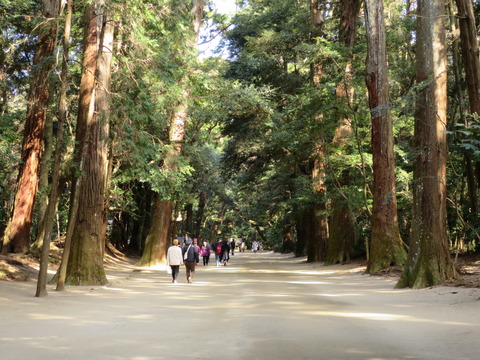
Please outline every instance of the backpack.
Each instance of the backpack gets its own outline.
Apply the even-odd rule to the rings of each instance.
[[[216,253],[222,253],[222,247],[221,243],[218,243],[216,247]]]

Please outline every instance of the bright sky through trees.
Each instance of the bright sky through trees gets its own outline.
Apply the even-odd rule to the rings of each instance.
[[[231,15],[235,13],[236,9],[236,7],[235,0],[215,0],[213,2],[219,13],[227,14]]]
[[[227,57],[228,55],[225,51],[220,54],[214,54],[214,52],[218,46],[220,42],[222,35],[217,33],[215,37],[210,38],[211,34],[208,34],[211,29],[211,24],[209,21],[201,30],[201,35],[199,39],[199,44],[198,49],[200,58],[207,58],[216,55]],[[234,15],[237,9],[237,7],[234,0],[215,0],[211,2],[213,2],[214,8],[216,8],[218,13],[225,14]]]

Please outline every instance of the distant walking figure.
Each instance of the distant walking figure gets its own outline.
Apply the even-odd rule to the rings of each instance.
[[[213,250],[215,253],[216,265],[219,266],[221,265],[222,249],[222,239],[220,238],[213,246]]]
[[[259,249],[259,242],[255,240],[255,241],[252,242],[252,250],[255,254]]]
[[[240,242],[239,246],[239,250],[240,252],[244,252],[246,249],[246,244],[243,240],[242,242]]]
[[[172,282],[177,284],[177,280],[179,272],[180,265],[184,264],[183,263],[182,250],[178,245],[178,241],[176,238],[173,242],[172,246],[170,246],[167,252],[167,266],[170,266],[172,271]]]
[[[221,261],[222,261],[224,266],[226,266],[229,260],[229,256],[230,250],[229,242],[226,239],[221,242],[221,246],[222,254]]]
[[[203,264],[204,266],[208,266],[210,255],[210,244],[209,246],[208,242],[204,242],[202,247],[200,255],[202,256],[203,260]]]

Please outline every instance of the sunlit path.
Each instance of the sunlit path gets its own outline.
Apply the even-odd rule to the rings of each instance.
[[[480,325],[480,290],[441,287],[423,290],[392,290],[396,279],[369,277],[353,266],[331,266],[312,265],[286,254],[237,252],[226,267],[198,265],[193,284],[186,284],[184,269],[180,273],[180,284],[174,285],[164,269],[109,269],[110,286],[70,288],[67,292],[58,293],[50,289],[47,298],[34,298],[35,283],[0,283],[0,359],[108,359],[123,360],[176,359],[321,359],[389,360],[400,359],[478,360]]]

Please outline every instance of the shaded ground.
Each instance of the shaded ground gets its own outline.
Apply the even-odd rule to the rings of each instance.
[[[111,360],[206,359],[253,359],[398,360],[402,359],[469,360],[478,359],[480,326],[480,289],[460,287],[456,288],[440,286],[421,290],[393,290],[397,278],[390,276],[376,277],[363,275],[364,267],[357,264],[326,267],[289,256],[264,252],[235,254],[228,267],[198,267],[193,284],[185,284],[185,269],[181,269],[181,284],[174,285],[164,269],[148,269],[114,265],[113,261],[106,266],[110,285],[99,287],[75,287],[59,293],[50,288],[48,298],[34,298],[35,282],[0,282],[0,350],[2,360],[23,359],[100,359]]]

